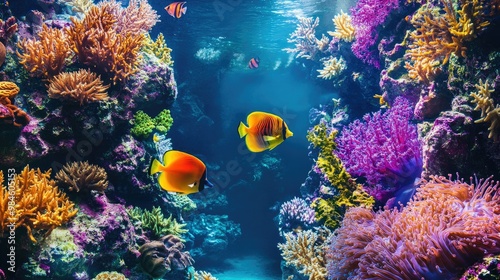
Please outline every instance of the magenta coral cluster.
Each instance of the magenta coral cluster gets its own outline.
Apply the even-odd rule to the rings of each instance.
[[[306,229],[312,227],[315,223],[315,212],[303,198],[294,197],[293,199],[282,204],[280,208],[278,219],[280,235],[284,236],[284,234],[298,228],[302,229]]]
[[[356,31],[355,40],[351,47],[353,54],[367,64],[368,63],[380,69],[380,63],[374,45],[376,44],[378,37],[376,30],[379,25],[383,23],[391,12],[399,7],[399,0],[359,0],[355,7],[351,8],[352,18],[352,23]]]
[[[398,97],[391,108],[384,113],[379,111],[371,115],[367,114],[363,117],[363,121],[357,120],[351,123],[348,127],[344,127],[341,134],[338,138],[338,147],[337,154],[344,164],[348,172],[355,177],[361,177],[366,180],[366,191],[379,202],[384,203],[396,196],[396,202],[393,198],[390,202],[395,203],[399,201],[403,203],[407,202],[413,193],[415,179],[420,176],[422,169],[421,145],[418,139],[416,126],[410,122],[413,116],[412,108],[406,99]]]

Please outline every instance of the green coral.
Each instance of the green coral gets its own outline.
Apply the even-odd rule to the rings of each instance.
[[[170,110],[166,109],[165,109],[159,113],[153,120],[156,129],[160,132],[165,133],[169,130],[173,123],[173,119],[170,113]]]
[[[134,114],[133,125],[131,132],[134,136],[142,138],[145,138],[149,136],[152,132],[155,127],[155,123],[151,117],[141,110],[139,110]]]
[[[127,212],[132,219],[132,220],[140,222],[140,226],[144,229],[150,230],[153,236],[152,235],[151,239],[157,239],[166,235],[171,234],[178,236],[180,236],[189,231],[183,227],[187,225],[176,221],[171,214],[168,218],[165,218],[162,212],[160,207],[155,207],[150,211],[146,210],[136,207],[129,209],[127,209]]]
[[[161,61],[169,66],[173,66],[173,62],[174,63],[172,59],[171,54],[172,49],[168,48],[165,41],[164,37],[162,33],[159,33],[156,40],[154,42],[152,39],[149,34],[148,34],[145,42],[143,46],[143,51],[147,53],[151,54],[155,56]]]
[[[320,149],[316,164],[319,169],[323,172],[328,180],[336,189],[335,196],[326,199],[322,198],[316,199],[311,205],[315,210],[317,220],[323,222],[327,227],[332,228],[338,227],[348,207],[361,206],[371,207],[374,203],[374,199],[362,189],[361,185],[356,183],[349,173],[345,169],[340,159],[333,153],[336,148],[335,138],[338,132],[337,130],[329,130],[325,123],[320,123],[311,129],[307,136],[308,141],[312,143],[314,147]]]
[[[193,210],[197,209],[197,206],[193,200],[191,199],[186,195],[172,195],[172,199],[171,199],[176,207],[182,211],[185,212],[189,212]]]
[[[139,138],[146,138],[152,133],[154,129],[162,133],[167,133],[173,123],[173,119],[168,109],[164,109],[154,118],[152,118],[142,110],[137,111],[134,115],[133,124],[131,131],[132,135],[133,135]]]

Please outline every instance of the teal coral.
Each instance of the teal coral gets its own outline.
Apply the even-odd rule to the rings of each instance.
[[[336,189],[335,195],[330,198],[318,198],[311,204],[315,211],[317,220],[323,222],[326,227],[333,228],[338,228],[345,212],[348,207],[360,206],[371,207],[374,203],[374,199],[363,190],[362,186],[354,181],[344,167],[340,159],[333,153],[336,148],[335,138],[338,132],[337,130],[329,130],[326,124],[320,123],[312,128],[309,132],[307,136],[308,141],[312,143],[314,147],[320,149],[316,164],[321,171],[325,175],[327,179]]]
[[[184,228],[187,224],[180,223],[171,215],[167,218],[165,218],[162,212],[160,207],[155,207],[150,211],[146,210],[136,207],[127,210],[127,212],[131,218],[135,221],[139,222],[140,226],[144,229],[150,230],[153,239],[165,236],[165,235],[172,234],[178,236],[180,236],[188,232],[188,230]]]
[[[169,130],[173,123],[173,118],[171,117],[170,110],[166,109],[158,114],[154,119],[152,118],[142,110],[137,111],[134,115],[133,124],[131,131],[133,135],[139,138],[146,138],[152,133],[154,129],[158,130],[160,132],[165,133]]]

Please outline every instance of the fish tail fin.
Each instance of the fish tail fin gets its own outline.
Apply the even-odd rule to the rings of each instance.
[[[238,131],[240,138],[245,137],[243,136],[247,135],[248,131],[248,127],[244,125],[241,121],[238,127]]]
[[[183,13],[181,14],[186,14],[187,10],[187,9],[186,5],[185,7],[183,7],[181,11]]]
[[[156,174],[157,173],[161,171],[161,167],[163,167],[163,166],[160,161],[156,160],[158,159],[153,159],[152,163],[151,163],[149,171],[150,175]]]

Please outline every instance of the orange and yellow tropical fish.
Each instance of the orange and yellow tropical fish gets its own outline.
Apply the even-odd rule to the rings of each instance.
[[[257,58],[251,58],[248,64],[248,67],[251,69],[255,69],[259,67],[259,64],[260,60],[257,56]]]
[[[253,152],[261,152],[268,149],[271,150],[293,135],[293,134],[288,128],[285,122],[280,117],[273,114],[262,112],[252,112],[247,118],[248,127],[242,122],[239,123],[238,131],[240,138],[246,136],[245,141],[248,149]]]
[[[170,150],[163,155],[163,164],[156,159],[153,159],[150,168],[150,175],[161,173],[158,177],[158,182],[161,188],[169,192],[173,192],[185,195],[202,191],[206,187],[214,187],[206,178],[206,166],[201,160],[194,156],[180,151]]]
[[[183,6],[188,2],[174,2],[165,7],[165,9],[169,15],[176,18],[180,18],[182,15],[186,13],[187,9],[187,7]]]

